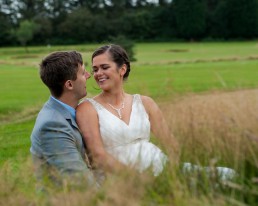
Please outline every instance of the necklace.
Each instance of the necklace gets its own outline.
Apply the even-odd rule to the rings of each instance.
[[[122,118],[121,110],[124,109],[124,105],[125,105],[124,99],[123,98],[122,106],[120,108],[116,108],[112,105],[108,103],[107,103],[110,107],[116,111],[120,119]]]

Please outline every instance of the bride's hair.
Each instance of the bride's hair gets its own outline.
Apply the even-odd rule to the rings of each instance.
[[[110,44],[110,45],[101,46],[101,47],[94,51],[94,52],[92,55],[92,61],[93,59],[93,58],[102,54],[106,52],[108,52],[113,61],[117,64],[118,67],[120,67],[124,64],[125,64],[127,68],[126,72],[123,77],[124,80],[127,80],[128,77],[130,72],[130,63],[128,55],[126,51],[119,45],[114,44]]]

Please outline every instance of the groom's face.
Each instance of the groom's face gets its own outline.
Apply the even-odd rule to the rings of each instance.
[[[74,92],[78,100],[86,96],[87,94],[86,87],[86,83],[87,79],[91,78],[90,77],[90,73],[86,71],[84,65],[79,65],[79,70],[78,68],[77,76],[76,80],[73,81]]]

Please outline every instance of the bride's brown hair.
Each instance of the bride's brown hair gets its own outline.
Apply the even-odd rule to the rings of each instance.
[[[123,77],[124,80],[127,80],[128,77],[130,72],[130,63],[128,55],[126,51],[119,45],[114,44],[110,44],[110,45],[101,46],[101,47],[94,51],[94,52],[92,55],[92,59],[97,56],[106,53],[104,52],[108,52],[113,61],[117,64],[118,67],[120,67],[124,64],[125,64],[127,68],[126,72]]]

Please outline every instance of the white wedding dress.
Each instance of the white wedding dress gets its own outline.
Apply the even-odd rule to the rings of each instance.
[[[142,103],[141,98],[139,94],[134,94],[133,97],[132,109],[129,123],[128,125],[123,121],[113,114],[100,104],[91,98],[87,98],[88,101],[92,103],[97,112],[99,119],[100,132],[104,146],[107,152],[119,161],[124,164],[134,168],[141,172],[147,169],[151,169],[154,176],[158,176],[162,171],[164,166],[168,160],[167,156],[156,146],[150,142],[150,123],[149,118]],[[208,175],[211,174],[212,168],[199,166],[189,163],[183,163],[182,173],[188,174],[197,171],[205,171]],[[236,174],[234,170],[224,167],[215,167],[216,170],[222,180],[232,179]]]
[[[106,109],[100,104],[93,99],[89,98],[86,100],[90,101],[96,110],[99,118],[99,123],[100,131],[103,143],[105,148],[107,152],[122,163],[136,169],[140,172],[150,168],[153,172],[154,176],[159,175],[162,171],[167,159],[166,155],[156,146],[150,142],[150,125],[149,118],[142,103],[140,95],[136,94],[133,97],[132,109],[129,123],[128,125],[123,121]]]

